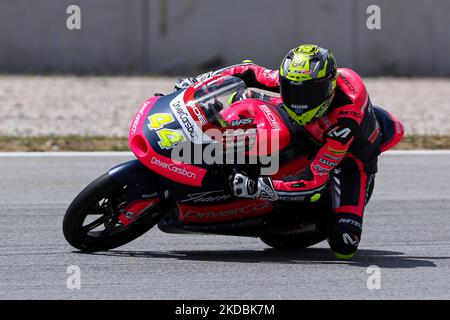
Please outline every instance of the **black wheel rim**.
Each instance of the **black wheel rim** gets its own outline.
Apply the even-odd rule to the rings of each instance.
[[[89,209],[87,211],[83,220],[81,228],[82,236],[87,240],[107,240],[127,230],[131,227],[136,224],[136,222],[145,216],[147,212],[152,210],[153,207],[148,209],[147,211],[140,214],[138,219],[127,225],[122,224],[119,220],[119,217],[125,207],[127,206],[128,202],[122,199],[121,195],[126,187],[125,185],[118,191],[105,196],[98,201]]]

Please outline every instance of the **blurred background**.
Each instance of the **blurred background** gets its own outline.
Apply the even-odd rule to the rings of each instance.
[[[272,0],[126,0],[0,0],[0,71],[20,73],[102,73],[106,74],[151,73],[177,74],[193,72],[202,69],[232,64],[250,57],[259,64],[275,69],[288,50],[300,43],[316,43],[333,50],[340,65],[351,67],[364,75],[413,75],[444,76],[450,74],[450,18],[450,2],[446,0]],[[81,30],[67,30],[66,25],[66,8],[73,3],[81,8]],[[367,29],[367,21],[370,15],[367,11],[370,5],[376,5],[381,9],[380,29]]]
[[[251,59],[256,63],[271,68],[276,68],[287,51],[302,43],[315,43],[332,50],[339,65],[352,68],[363,76],[374,103],[383,105],[404,120],[408,135],[450,135],[450,100],[448,96],[450,68],[450,0],[261,0],[257,1],[241,0],[26,0],[0,0],[0,108],[5,116],[0,121],[0,136],[90,135],[107,136],[126,136],[129,123],[135,111],[147,97],[158,91],[166,92],[172,90],[175,79]],[[69,29],[68,23],[73,20],[73,11],[67,10],[72,4],[80,8],[78,21],[80,29]],[[374,4],[380,12],[373,11]],[[98,115],[98,109],[106,112]]]

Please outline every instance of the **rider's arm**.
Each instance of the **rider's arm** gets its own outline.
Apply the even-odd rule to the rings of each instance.
[[[222,69],[215,72],[214,75],[223,74],[237,77],[243,80],[248,87],[252,87],[279,93],[279,70],[271,70],[257,65],[253,63],[244,63]]]
[[[299,176],[281,180],[273,180],[273,184],[275,191],[279,197],[290,196],[309,196],[321,190],[326,184],[329,178],[331,171],[337,167],[346,154],[355,136],[359,130],[359,124],[352,120],[343,119],[330,128],[325,134],[325,143],[311,160],[306,168]]]
[[[273,180],[268,177],[251,178],[239,173],[234,175],[233,184],[233,192],[237,197],[260,198],[273,201],[281,198],[282,199],[313,195],[317,192],[324,188],[332,170],[337,167],[346,154],[354,138],[359,132],[359,126],[358,122],[351,119],[341,119],[325,133],[325,142],[310,162],[306,169],[299,176],[283,180]]]
[[[179,79],[175,88],[180,89],[198,81],[202,81],[216,75],[226,75],[235,76],[243,80],[247,86],[279,93],[279,70],[270,70],[252,63],[242,63],[214,71],[208,72],[200,75],[194,78]]]

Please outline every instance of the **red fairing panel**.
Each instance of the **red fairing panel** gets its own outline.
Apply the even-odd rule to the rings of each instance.
[[[273,205],[268,201],[257,199],[252,199],[250,200],[246,199],[244,200],[237,200],[230,203],[206,205],[198,205],[190,206],[192,205],[179,204],[179,208],[180,212],[179,217],[182,222],[205,223],[222,222],[232,220],[242,219],[259,216],[271,212],[273,209]]]
[[[145,120],[146,116],[152,107],[155,103],[160,97],[153,97],[146,100],[136,113],[131,124],[129,132],[129,143],[132,150],[134,153],[132,139],[140,133],[142,133],[142,128],[145,122]],[[137,148],[136,151],[140,151]]]
[[[258,143],[255,143],[252,148],[248,153],[250,156],[265,155],[270,155],[284,149],[289,143],[291,138],[290,133],[281,116],[275,108],[275,107],[268,102],[256,99],[245,99],[235,103],[223,112],[224,119],[230,123],[234,120],[238,120],[242,118],[248,119],[252,118],[254,124],[257,124],[257,139]]]
[[[128,225],[131,223],[143,212],[159,202],[159,198],[152,198],[150,199],[141,199],[133,202],[127,206],[119,216],[118,218],[120,222],[124,225]]]
[[[143,130],[146,122],[146,118],[149,112],[156,102],[160,97],[152,97],[144,102],[142,106],[135,115],[134,119],[130,128],[129,135],[129,144],[132,151],[140,161],[142,163],[150,169],[160,175],[167,178],[180,183],[193,186],[200,187],[207,172],[208,170],[191,165],[177,162],[168,157],[163,156],[155,152],[150,145],[147,140]]]

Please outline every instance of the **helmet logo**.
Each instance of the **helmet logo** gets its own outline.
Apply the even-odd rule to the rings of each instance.
[[[296,55],[293,60],[292,65],[293,68],[305,68],[307,61],[304,57],[300,55]]]
[[[298,47],[296,52],[294,53],[301,53],[309,55],[314,55],[318,53],[319,51],[319,47],[315,45],[303,45],[299,47]]]
[[[291,104],[291,107],[294,109],[299,109],[304,110],[309,108],[309,106],[307,105],[301,105],[295,104]]]

